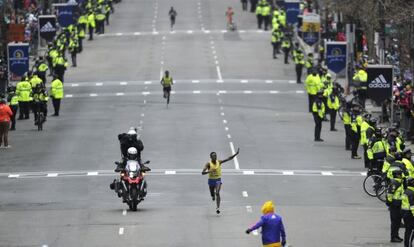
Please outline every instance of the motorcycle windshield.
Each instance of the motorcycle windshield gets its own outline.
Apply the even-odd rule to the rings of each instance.
[[[126,170],[132,172],[137,172],[139,168],[139,165],[137,161],[129,160],[128,162],[127,160]]]

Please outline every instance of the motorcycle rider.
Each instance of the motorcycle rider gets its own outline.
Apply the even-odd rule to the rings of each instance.
[[[127,133],[123,133],[118,135],[118,139],[120,143],[121,155],[122,160],[119,162],[117,162],[117,166],[114,172],[118,172],[124,169],[128,158],[128,156],[133,156],[132,160],[137,160],[141,167],[141,168],[146,167],[142,164],[141,159],[141,152],[143,151],[144,147],[142,141],[138,139],[136,129],[132,127],[131,127]],[[129,155],[128,152],[130,147],[134,147],[137,153],[135,158],[133,154]]]

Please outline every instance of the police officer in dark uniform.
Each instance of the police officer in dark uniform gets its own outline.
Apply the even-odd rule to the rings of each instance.
[[[323,142],[323,139],[320,138],[323,118],[325,114],[325,105],[323,101],[323,91],[318,91],[318,92],[314,100],[312,107],[312,112],[315,124],[314,137],[314,141],[319,142]]]
[[[128,154],[128,148],[132,147],[136,148],[138,152],[137,156],[137,160],[141,165],[141,152],[143,151],[144,147],[143,143],[142,141],[138,139],[136,129],[132,127],[131,127],[129,131],[127,133],[123,133],[118,135],[118,139],[120,143],[122,161],[116,164],[118,165],[115,170],[116,172],[121,170],[125,167],[122,166],[125,164],[125,160]]]
[[[391,242],[401,242],[404,240],[399,237],[399,230],[402,218],[401,208],[402,202],[402,196],[404,192],[403,185],[403,171],[396,166],[391,173],[389,184],[387,192],[387,198],[386,204],[388,207],[390,213],[391,227]]]

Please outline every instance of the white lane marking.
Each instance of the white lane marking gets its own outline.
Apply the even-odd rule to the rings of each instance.
[[[240,168],[237,156],[235,158],[234,156],[234,161],[235,169],[237,170],[241,169]],[[232,154],[233,156],[235,153],[235,149],[233,143],[234,142],[231,142],[229,143]]]
[[[19,178],[20,175],[18,174],[10,174],[9,173],[8,178]]]
[[[141,35],[141,33],[139,32],[134,32],[134,35]]]
[[[154,35],[158,35],[160,33],[158,32],[154,29],[152,33]]]
[[[167,175],[175,175],[176,173],[176,171],[174,170],[166,170],[165,173]]]
[[[243,174],[246,175],[253,175],[256,173],[254,171],[248,170],[247,171],[243,171]]]
[[[361,172],[360,174],[363,176],[367,176],[367,172]]]
[[[214,54],[214,59],[217,60],[219,58],[215,55]]]
[[[225,116],[225,113],[223,112],[219,113],[222,115],[220,116]]]
[[[291,84],[293,84],[297,82],[294,80],[291,80],[287,81]]]
[[[243,30],[239,30],[239,33],[245,33],[247,31]]]
[[[219,66],[216,66],[217,73],[219,81],[223,82],[221,81],[223,81],[220,68]]]
[[[73,87],[78,87],[80,85],[78,84],[74,83],[70,85]]]
[[[230,139],[231,139],[231,135],[229,134],[227,134],[227,138]]]
[[[42,247],[48,247],[48,245],[44,245],[46,244],[42,245]]]
[[[251,206],[247,205],[249,206],[246,206],[246,210],[248,213],[252,213],[252,211],[253,211]]]
[[[217,93],[222,94],[226,94],[228,92],[225,90],[221,90]]]
[[[279,93],[279,91],[275,91],[272,90],[271,89],[270,94],[275,94]]]
[[[283,171],[282,174],[285,175],[290,175],[290,176],[294,175],[294,172],[292,171]]]
[[[144,95],[149,95],[151,93],[147,91],[146,91],[141,93]]]
[[[218,80],[215,82],[219,83],[223,83],[225,81],[221,80]]]
[[[229,128],[227,127],[225,127],[225,131],[229,131]]]
[[[187,32],[188,34],[192,34],[194,32],[192,30],[188,30]]]
[[[100,173],[96,172],[89,172],[88,171],[87,176],[96,176]]]
[[[224,119],[223,122],[225,124],[227,124],[227,120]]]
[[[152,84],[152,81],[145,81],[144,84],[149,85],[147,84]]]
[[[220,63],[216,60],[215,59],[215,64],[218,65]]]
[[[227,30],[221,30],[221,33],[227,33]]]
[[[223,106],[220,106],[220,110],[223,110],[224,109]]]
[[[273,81],[271,80],[266,80],[265,83],[273,83]]]
[[[122,213],[123,216],[126,216],[127,214],[127,210],[125,208]]]
[[[124,233],[124,229],[125,228],[121,227],[119,229],[119,235],[123,235]]]
[[[192,83],[199,83],[201,81],[197,80],[192,80]]]
[[[255,230],[251,233],[253,233],[253,235],[257,236],[258,235],[258,231],[256,230]]]
[[[117,95],[115,96],[121,96],[126,95],[124,93],[120,92],[115,94]]]
[[[324,176],[333,176],[333,173],[329,171],[323,171],[320,173]]]
[[[242,80],[239,82],[244,83],[248,83],[248,80]]]
[[[88,95],[91,97],[97,97],[98,95],[94,93]]]
[[[214,41],[212,39],[210,42],[211,45],[214,45]]]
[[[97,83],[94,85],[99,86],[103,86],[103,83]]]
[[[296,93],[301,94],[305,93],[304,92],[303,90],[297,90]]]
[[[68,94],[64,96],[67,98],[72,98],[74,96],[70,94]]]
[[[197,90],[193,91],[193,94],[200,94],[202,92],[200,91]]]
[[[248,195],[247,191],[243,191],[242,194],[243,197],[248,197]]]
[[[214,54],[216,54],[216,51],[214,50],[211,52]]]
[[[124,34],[122,33],[116,33],[116,36],[122,36]]]
[[[47,177],[57,177],[58,175],[58,173],[49,173],[48,172]]]
[[[143,113],[141,113],[141,117],[144,117],[146,115]]]
[[[258,33],[263,33],[263,30],[257,30]]]
[[[164,41],[166,38],[165,34],[162,38]]]
[[[164,65],[164,61],[161,61],[161,65]]]
[[[242,92],[245,94],[251,94],[253,92],[249,90],[246,90]]]
[[[127,82],[120,82],[120,85],[127,85],[129,83]]]
[[[145,105],[147,103],[145,99],[143,102]]]

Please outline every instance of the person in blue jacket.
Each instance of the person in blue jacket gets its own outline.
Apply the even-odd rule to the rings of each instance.
[[[262,211],[263,215],[257,223],[246,230],[247,234],[261,227],[262,232],[262,241],[263,247],[280,247],[286,245],[286,235],[283,223],[281,216],[274,213],[274,206],[272,201],[266,201],[262,207]]]

